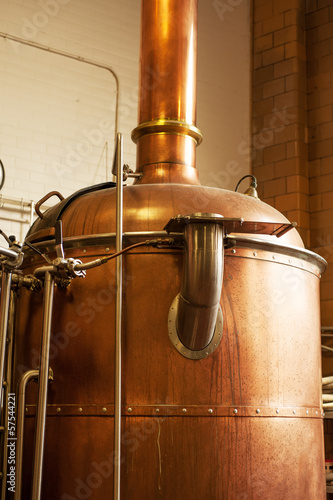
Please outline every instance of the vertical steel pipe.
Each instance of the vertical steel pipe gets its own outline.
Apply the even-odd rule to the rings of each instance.
[[[5,359],[7,336],[8,321],[9,313],[10,297],[11,289],[12,273],[3,266],[2,268],[1,291],[1,297],[0,312],[1,316],[0,321],[0,422],[1,418],[3,403],[3,389],[4,373]]]
[[[116,258],[116,314],[115,337],[115,391],[114,414],[114,500],[120,500],[121,456],[121,365],[121,359],[122,315],[122,257],[121,255]],[[116,252],[122,251],[123,229],[123,151],[122,136],[119,132],[117,135],[117,176],[116,199]]]
[[[202,223],[198,222],[185,225],[184,237],[186,246],[184,260],[182,285],[179,299],[177,315],[177,333],[184,346],[192,350],[200,350],[205,348],[210,342],[214,334],[217,316],[222,290],[224,259],[224,252],[223,243],[224,231],[223,226],[215,223]]]
[[[12,367],[13,349],[14,327],[15,305],[16,294],[11,289],[10,294],[10,298],[8,322],[7,334],[8,342],[8,346],[6,350],[6,356],[7,360],[6,367],[6,378],[4,386],[4,391],[5,397],[3,403],[3,419],[4,433],[3,442],[5,445],[3,448],[3,465],[2,470],[3,474],[2,489],[2,494],[1,498],[5,498],[7,486],[7,480],[6,482],[8,463],[8,450],[7,446],[9,434],[8,423],[8,415],[9,401],[8,396],[12,391]]]
[[[37,379],[39,375],[39,370],[29,370],[21,376],[18,384],[17,393],[17,436],[16,459],[16,486],[14,496],[14,500],[21,500],[22,482],[22,475],[23,453],[24,430],[25,408],[25,404],[26,388],[29,382],[34,379]]]
[[[33,473],[32,494],[32,500],[40,500],[41,496],[42,475],[44,447],[45,431],[47,404],[48,381],[49,375],[49,355],[51,332],[52,311],[53,307],[54,283],[54,279],[50,273],[47,270],[45,273],[44,286],[43,320],[42,329],[41,349],[39,373],[38,395],[35,438]]]

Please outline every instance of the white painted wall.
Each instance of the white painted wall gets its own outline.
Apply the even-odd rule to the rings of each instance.
[[[250,15],[250,0],[199,0],[198,7],[198,78],[197,125],[202,131],[204,138],[197,151],[197,167],[200,173],[201,184],[222,188],[234,190],[239,179],[250,171],[249,157],[250,125],[250,91],[251,85],[250,54],[251,50]],[[245,181],[243,187],[248,187]]]
[[[6,170],[6,180],[0,196],[37,201],[49,191],[56,190],[67,196],[79,188],[112,179],[110,173],[114,144],[114,118],[116,99],[115,81],[111,72],[1,38],[0,39],[0,156]],[[249,139],[250,93],[250,41],[249,0],[199,0],[198,61],[198,103],[197,124],[204,134],[204,141],[198,150],[198,167],[202,184],[233,189],[239,177],[248,171],[247,155],[241,154],[242,144]],[[120,83],[119,108],[119,129],[124,135],[125,162],[135,166],[135,147],[130,138],[131,131],[137,124],[137,111],[140,15],[140,0],[20,0],[1,0],[0,31],[62,51],[74,54],[112,67],[118,76]],[[0,228],[22,240],[29,225],[5,220],[5,218],[30,218],[19,208],[12,212],[12,206],[5,203],[0,212]]]

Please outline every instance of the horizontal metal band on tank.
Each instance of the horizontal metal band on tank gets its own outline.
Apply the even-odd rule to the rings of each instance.
[[[277,242],[275,237],[271,237],[272,241],[265,239],[261,239],[248,236],[231,235],[227,235],[228,244],[233,248],[227,248],[225,252],[225,256],[234,256],[259,259],[283,264],[299,268],[312,273],[319,277],[325,270],[327,266],[325,259],[309,250],[289,245],[284,245]],[[65,250],[80,249],[84,255],[90,247],[104,246],[104,252],[111,252],[111,247],[115,246],[116,233],[102,233],[104,234],[89,235],[64,238],[63,244]],[[165,231],[144,231],[140,232],[123,232],[123,246],[125,247],[133,243],[148,239],[163,238],[174,238],[180,240],[182,239],[179,233],[168,233]],[[45,253],[55,251],[55,244],[54,240],[50,240],[37,243],[34,245]],[[131,253],[151,253],[152,251],[147,246],[147,250],[131,251]],[[27,248],[25,254],[30,254],[31,250]],[[170,252],[182,250],[171,249]],[[166,248],[163,252],[169,252]],[[154,253],[160,251],[155,249]]]
[[[262,417],[323,418],[322,410],[318,407],[299,407],[259,406],[224,406],[174,405],[122,405],[122,416],[147,416],[182,417],[186,416],[191,417],[217,416],[218,417]],[[114,405],[75,405],[67,404],[65,405],[47,405],[47,416],[61,416],[65,417],[72,416],[114,416]],[[26,416],[35,416],[36,412],[36,405],[26,405]]]
[[[319,278],[321,277],[321,272],[317,265],[311,263],[302,259],[295,257],[291,257],[287,255],[276,252],[269,251],[265,250],[261,250],[257,249],[252,251],[247,248],[243,248],[233,247],[235,248],[225,250],[225,258],[230,257],[235,257],[260,260],[260,261],[273,262],[277,264],[281,264],[306,271],[314,275]]]
[[[302,268],[311,272],[314,272],[311,266],[317,266],[321,274],[327,269],[327,263],[325,259],[319,255],[309,250],[290,245],[282,245],[272,238],[272,241],[259,239],[254,237],[233,235],[228,235],[227,237],[231,244],[235,244],[234,248],[251,249],[254,251],[261,250],[269,252],[277,257],[277,255],[281,256],[288,257],[287,261],[281,261],[281,263]],[[290,260],[289,259],[298,259],[304,261],[304,265],[297,265],[297,262]],[[305,268],[305,263],[309,264],[310,268]],[[258,255],[251,254],[254,257],[258,257]],[[226,250],[226,255],[231,252]],[[274,260],[278,261],[277,258]]]

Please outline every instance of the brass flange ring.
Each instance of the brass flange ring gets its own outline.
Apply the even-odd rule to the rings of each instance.
[[[147,122],[143,122],[132,131],[131,137],[134,143],[137,143],[140,138],[145,135],[152,134],[166,133],[171,134],[176,134],[187,135],[191,137],[195,140],[197,145],[201,143],[203,137],[201,131],[197,127],[192,124],[182,121],[171,119],[159,119]]]

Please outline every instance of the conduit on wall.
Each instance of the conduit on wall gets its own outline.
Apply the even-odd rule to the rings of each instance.
[[[0,32],[0,37],[47,52],[58,55],[102,69],[104,69],[111,73],[115,81],[116,91],[116,99],[114,115],[115,133],[115,142],[117,137],[119,116],[119,79],[116,73],[111,67],[86,58],[53,48],[6,33]],[[22,213],[22,218],[16,217],[12,217],[0,216],[0,219],[6,220],[32,225],[34,212],[34,201],[28,201],[11,198],[7,198],[0,196],[0,208],[7,208],[2,204],[7,203],[15,206],[15,209],[19,209]],[[23,217],[26,209],[29,209],[30,213],[29,219]],[[106,150],[106,155],[108,150],[107,142],[104,147]]]
[[[39,49],[50,53],[58,55],[99,68],[104,69],[111,73],[114,78],[116,87],[116,100],[114,117],[115,129],[115,144],[118,130],[119,108],[119,79],[112,67],[99,63],[81,56],[76,55],[69,53],[40,44],[36,42],[31,41],[6,33],[0,32],[0,37],[19,43]]]

